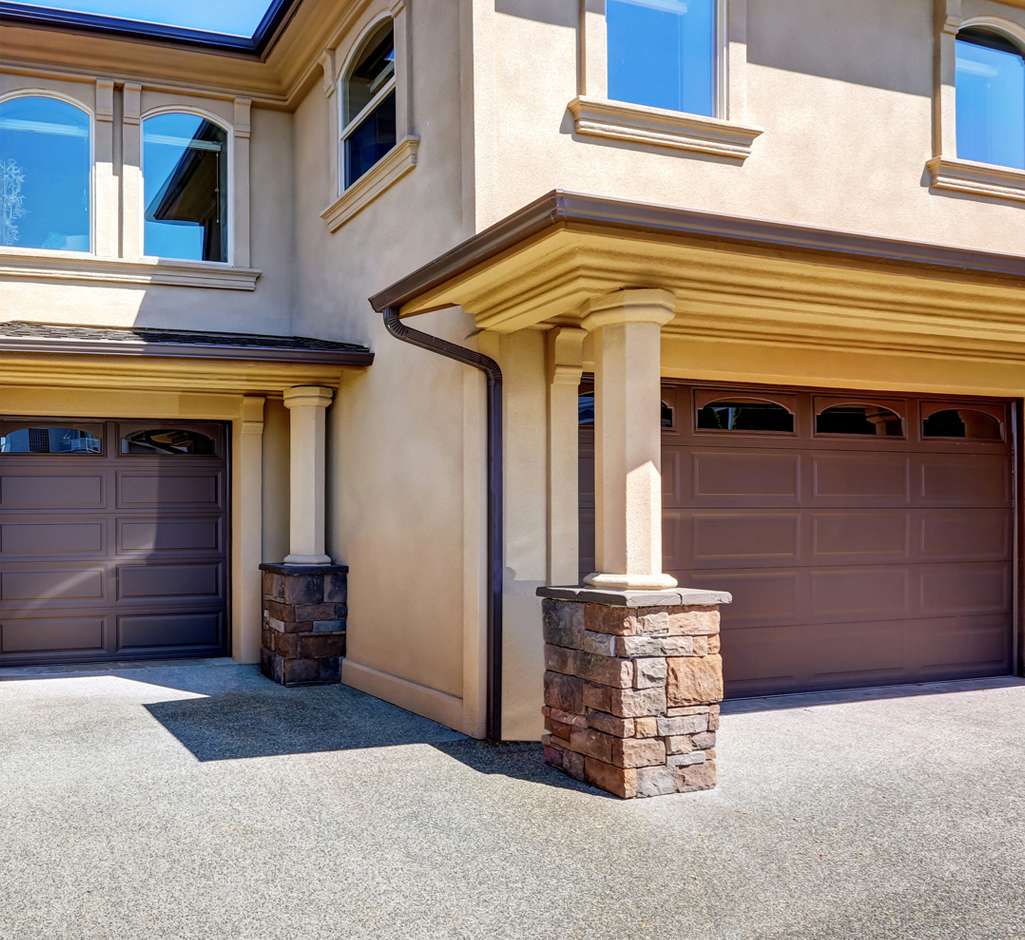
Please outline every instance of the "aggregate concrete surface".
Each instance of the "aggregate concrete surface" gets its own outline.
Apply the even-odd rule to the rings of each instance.
[[[622,803],[544,767],[537,744],[486,745],[345,687],[285,689],[228,660],[138,667],[0,671],[0,939],[123,938],[557,938],[1021,938],[1025,929],[1025,682],[1001,679],[734,702],[724,707],[719,747],[720,787],[714,791]]]

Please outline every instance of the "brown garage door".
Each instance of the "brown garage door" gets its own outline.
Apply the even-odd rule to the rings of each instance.
[[[227,436],[222,424],[5,418],[0,419],[0,665],[76,662],[222,654],[227,649]]]
[[[1006,404],[842,393],[668,385],[663,390],[663,502],[665,566],[683,585],[731,590],[736,601],[723,613],[723,647],[728,695],[734,696],[1002,674],[1012,671],[1013,495],[1009,413]],[[593,565],[592,430],[581,427],[582,568]]]

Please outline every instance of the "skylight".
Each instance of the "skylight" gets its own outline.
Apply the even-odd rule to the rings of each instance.
[[[15,0],[2,5],[9,11],[20,7],[30,11],[58,11],[65,13],[116,18],[124,21],[127,29],[133,24],[145,24],[206,32],[218,35],[253,39],[262,21],[271,8],[280,5],[273,0],[165,0]]]

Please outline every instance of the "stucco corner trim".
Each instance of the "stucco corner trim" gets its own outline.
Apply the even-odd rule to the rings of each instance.
[[[147,259],[133,261],[67,252],[38,252],[7,249],[0,252],[0,278],[22,278],[47,281],[82,281],[106,283],[197,287],[197,288],[253,291],[261,274],[260,270],[210,263]]]
[[[927,165],[933,190],[960,193],[1013,202],[1025,202],[1025,171],[1018,169],[963,160],[937,157],[929,161]]]
[[[581,136],[594,137],[661,148],[672,151],[696,152],[742,162],[751,154],[754,140],[763,133],[762,129],[725,120],[622,102],[584,96],[579,96],[568,103],[568,109],[573,117],[576,134]]]
[[[375,200],[416,166],[420,141],[419,137],[408,136],[403,139],[371,169],[347,190],[333,203],[321,212],[321,216],[326,222],[329,232],[335,232]]]

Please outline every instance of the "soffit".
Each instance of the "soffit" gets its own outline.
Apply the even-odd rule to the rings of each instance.
[[[1021,276],[859,256],[778,245],[752,244],[725,238],[664,234],[585,222],[559,221],[482,261],[402,301],[403,316],[457,304],[473,315],[479,329],[507,333],[527,328],[579,323],[582,303],[597,295],[630,288],[665,288],[675,295],[678,312],[665,333],[741,340],[771,337],[777,341],[890,350],[904,349],[924,354],[1013,358],[1025,357],[1025,262]],[[1009,270],[1015,268],[1015,259],[1007,258]]]

